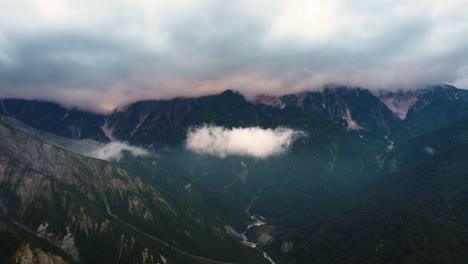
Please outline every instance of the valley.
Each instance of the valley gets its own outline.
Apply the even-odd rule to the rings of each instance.
[[[163,0],[0,0],[0,264],[468,264],[468,48],[468,0],[393,1],[301,0],[260,1]]]
[[[253,222],[253,223],[249,224],[246,228],[241,234],[242,239],[242,243],[247,246],[253,248],[257,248],[257,250],[262,253],[262,254],[266,260],[267,259],[271,264],[275,264],[275,263],[267,253],[258,249],[256,243],[249,241],[246,235],[252,227],[253,228],[258,227],[267,224],[264,218],[260,216],[253,215],[250,213],[250,209],[252,205],[258,197],[257,195],[252,201],[245,211],[247,215],[248,215]]]
[[[468,92],[445,84],[420,90],[416,94],[376,95],[363,88],[327,87],[322,91],[248,101],[240,93],[229,91],[206,97],[137,102],[106,115],[65,108],[49,102],[2,99],[0,127],[0,199],[2,210],[0,237],[15,237],[16,247],[0,249],[0,261],[10,263],[19,254],[58,256],[66,263],[255,263],[321,263],[380,263],[430,260],[463,255],[459,248],[466,241],[462,236],[446,237],[437,231],[441,228],[462,234],[468,230],[464,224],[467,213],[465,202],[464,146],[468,143],[465,121],[468,117]],[[264,137],[271,141],[282,138],[270,154],[256,152],[251,146]],[[187,142],[188,131],[200,134],[197,151],[210,146],[209,151],[202,153],[189,149]],[[239,133],[252,144],[222,145],[224,141],[234,140]],[[442,251],[426,252],[431,242]],[[435,228],[431,229],[418,228],[419,222]],[[439,214],[430,207],[436,206],[445,214]],[[415,242],[425,235],[429,240]],[[462,263],[453,257],[453,263]]]

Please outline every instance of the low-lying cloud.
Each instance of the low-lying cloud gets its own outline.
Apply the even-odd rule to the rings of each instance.
[[[113,160],[118,161],[122,158],[125,151],[127,151],[134,156],[144,156],[149,155],[148,151],[142,148],[132,146],[122,142],[113,142],[106,144],[101,147],[94,150],[90,153],[90,156],[100,159],[107,160]]]
[[[250,156],[263,159],[272,156],[280,154],[286,151],[298,137],[304,136],[303,132],[298,131],[288,128],[281,127],[274,129],[263,129],[259,127],[239,128],[234,128],[230,129],[219,126],[203,126],[201,127],[190,128],[187,134],[186,148],[198,154],[206,154],[216,156],[223,158],[229,155]]]

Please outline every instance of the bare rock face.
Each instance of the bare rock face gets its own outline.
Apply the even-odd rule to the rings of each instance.
[[[390,110],[398,116],[400,120],[405,120],[408,112],[416,103],[418,100],[419,92],[401,92],[399,93],[388,93],[379,95],[379,98],[388,108]]]
[[[67,228],[67,233],[63,238],[60,246],[75,259],[79,260],[79,251],[75,244],[75,242],[73,234],[71,234],[69,228]]]
[[[25,244],[18,250],[15,257],[16,263],[23,264],[65,264],[69,263],[69,262],[60,257],[46,252],[41,249],[35,248],[31,248],[29,244]]]
[[[256,253],[248,251],[241,243],[231,243],[235,239],[226,232],[215,232],[207,226],[214,226],[221,230],[223,223],[213,216],[206,216],[193,210],[189,210],[176,199],[160,191],[157,185],[148,184],[147,179],[130,173],[126,170],[106,161],[83,156],[44,141],[29,129],[20,128],[10,117],[0,116],[0,211],[5,218],[0,218],[0,222],[13,231],[7,234],[19,239],[15,247],[11,252],[12,259],[18,263],[63,263],[79,261],[86,263],[133,263],[137,258],[139,263],[155,263],[160,256],[159,262],[164,261],[179,263],[191,263],[200,258],[189,251],[195,251],[191,243],[184,242],[188,236],[207,252],[209,248],[202,243],[206,240],[215,241],[216,246],[223,250],[245,251],[258,259]],[[197,191],[188,184],[186,195],[197,195]],[[179,231],[174,223],[184,226],[184,230]],[[25,239],[20,234],[30,233]],[[35,236],[34,240],[29,238]]]

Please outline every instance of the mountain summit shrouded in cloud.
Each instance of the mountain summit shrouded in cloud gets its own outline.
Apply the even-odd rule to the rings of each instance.
[[[177,96],[193,96],[213,93],[230,88],[238,90],[247,96],[258,94],[279,94],[319,88],[328,83],[362,86],[374,89],[409,89],[435,83],[449,83],[468,88],[467,16],[468,2],[462,0],[446,1],[441,0],[404,2],[398,1],[377,2],[373,1],[254,1],[170,1],[79,1],[39,0],[19,1],[7,0],[0,3],[0,96],[56,100],[65,104],[101,111],[109,111],[122,104],[145,98],[167,98]]]

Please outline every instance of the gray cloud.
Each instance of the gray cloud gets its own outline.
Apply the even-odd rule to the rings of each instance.
[[[100,159],[109,160],[115,160],[119,161],[123,156],[125,150],[134,156],[145,156],[149,155],[149,152],[143,148],[132,146],[122,142],[110,142],[91,151],[87,156]]]
[[[350,2],[342,0],[322,1],[249,1],[173,0],[170,4],[165,1],[115,1],[8,0],[0,2],[0,97],[18,97],[54,100],[73,106],[100,111],[108,111],[119,105],[141,99],[204,95],[228,89],[239,90],[248,97],[261,93],[274,95],[318,88],[329,83],[366,87],[372,89],[408,89],[445,82],[468,88],[468,38],[468,17],[464,14],[468,7],[468,3],[464,0],[412,2],[359,0]]]
[[[190,129],[187,134],[186,148],[198,154],[206,154],[216,156],[223,158],[230,155],[250,156],[263,159],[271,156],[280,154],[286,151],[299,136],[304,136],[304,133],[287,128],[263,129],[258,127],[240,128],[229,129],[217,126],[204,126]]]

